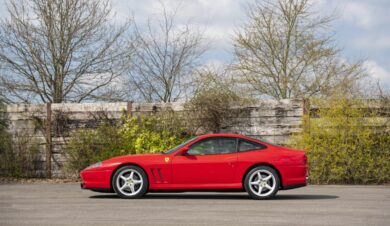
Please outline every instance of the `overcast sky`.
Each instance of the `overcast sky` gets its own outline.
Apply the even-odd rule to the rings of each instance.
[[[384,87],[390,88],[390,0],[314,0],[317,9],[322,13],[328,14],[335,10],[339,17],[333,25],[335,37],[338,46],[343,48],[343,57],[353,60],[357,60],[361,59],[365,60],[364,65],[373,77],[377,78]],[[205,37],[212,41],[212,50],[205,56],[205,60],[217,64],[228,62],[232,60],[231,48],[233,31],[240,25],[245,18],[245,9],[248,3],[254,0],[164,0],[168,8],[175,8],[181,2],[181,9],[178,16],[178,22],[181,23],[188,21],[194,26],[199,27],[204,30]],[[149,17],[156,16],[160,6],[157,0],[112,0],[114,12],[116,10],[118,20],[126,18],[130,16],[134,16],[136,20],[142,23]],[[4,4],[5,0],[0,0],[0,11],[1,15],[5,15],[5,8]]]

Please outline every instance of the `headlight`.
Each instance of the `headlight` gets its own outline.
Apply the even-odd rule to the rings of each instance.
[[[87,167],[86,169],[94,168],[98,167],[102,165],[102,162],[97,162],[99,163],[96,163]]]

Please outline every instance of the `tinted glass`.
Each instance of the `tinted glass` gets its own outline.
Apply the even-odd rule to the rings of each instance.
[[[211,138],[213,139],[208,139],[202,140],[190,146],[189,150],[188,150],[187,154],[192,155],[204,155],[219,154],[223,154],[232,153],[236,152],[236,139],[234,138]]]
[[[171,149],[163,153],[165,154],[169,154],[174,152],[178,150],[191,142],[196,139],[198,138],[196,137],[195,137],[191,139]]]
[[[253,150],[259,150],[264,149],[267,147],[265,146],[264,145],[249,141],[245,140],[240,140],[239,149],[240,152],[248,151]]]

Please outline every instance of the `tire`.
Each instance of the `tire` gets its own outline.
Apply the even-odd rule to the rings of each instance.
[[[280,186],[280,179],[277,173],[273,168],[266,166],[258,166],[248,172],[245,177],[244,184],[245,190],[247,191],[251,198],[260,200],[261,199],[270,199],[274,197],[278,191]],[[261,176],[259,179],[259,175]]]
[[[146,193],[149,185],[146,173],[140,168],[136,166],[131,165],[127,165],[118,169],[115,173],[113,177],[112,184],[114,190],[119,197],[127,199],[135,199],[143,197]]]

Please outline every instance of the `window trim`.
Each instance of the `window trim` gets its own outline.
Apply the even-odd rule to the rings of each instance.
[[[232,137],[222,136],[220,137],[209,137],[201,139],[197,141],[188,146],[188,150],[185,153],[185,155],[190,156],[203,156],[218,155],[231,154],[238,153],[239,143],[239,138],[235,137]],[[216,139],[220,139],[223,138],[234,139],[235,141],[235,151],[233,152],[228,153],[212,154],[190,154],[188,153],[193,145],[197,144],[199,142],[210,140]]]
[[[239,138],[237,144],[237,152],[240,153],[248,152],[253,151],[258,151],[268,149],[268,146],[262,143],[257,142],[250,140],[242,138]],[[260,149],[251,149],[243,151],[240,151],[240,142],[243,141],[254,144],[256,144],[264,146],[264,148]]]

